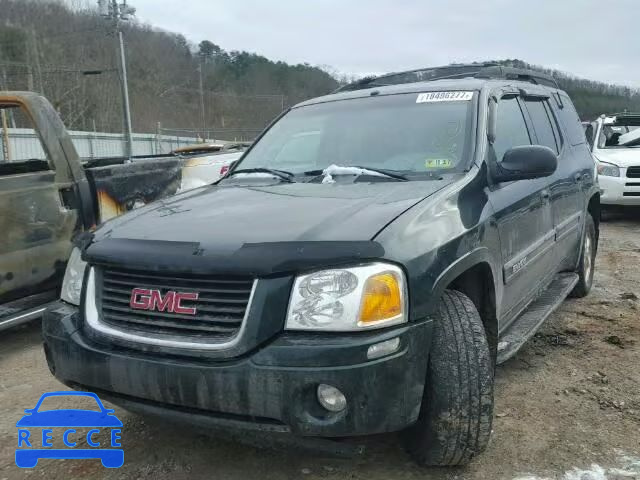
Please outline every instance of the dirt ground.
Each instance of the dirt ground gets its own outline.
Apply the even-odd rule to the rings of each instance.
[[[558,479],[569,480],[640,479],[640,225],[640,215],[611,218],[603,224],[594,289],[587,299],[567,301],[518,355],[497,370],[496,416],[492,441],[487,451],[466,467],[453,469],[425,469],[417,467],[402,450],[397,434],[366,439],[367,453],[361,457],[346,459],[321,457],[301,448],[260,449],[225,439],[206,436],[188,429],[142,418],[117,409],[116,413],[123,422],[124,467],[113,470],[104,469],[98,460],[41,460],[36,469],[22,470],[14,465],[14,450],[17,444],[16,421],[23,415],[23,409],[32,407],[43,392],[63,389],[47,370],[41,347],[38,324],[34,324],[1,334],[0,343],[0,480],[45,477],[52,480],[88,478],[128,479],[148,478],[152,479],[210,478],[234,480],[303,478],[356,479],[400,479],[471,480],[490,479],[527,480]]]

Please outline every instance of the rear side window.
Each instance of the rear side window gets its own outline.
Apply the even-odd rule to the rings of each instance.
[[[530,116],[535,131],[537,136],[538,144],[549,147],[557,153],[559,152],[551,122],[544,105],[545,101],[537,99],[539,100],[526,100],[525,104]]]
[[[501,161],[506,151],[513,147],[531,144],[530,138],[520,106],[516,98],[504,98],[499,101],[497,108],[496,129],[496,137],[493,146],[497,161]]]
[[[558,109],[559,118],[565,129],[567,137],[567,141],[572,145],[578,145],[586,142],[586,136],[580,120],[576,111],[571,101],[568,96],[564,94],[559,94],[563,104],[563,108]]]
[[[548,117],[550,122],[551,122],[553,131],[559,151],[561,151],[564,144],[563,136],[560,131],[560,127],[556,116],[553,112],[553,110],[551,106],[550,101],[543,102]]]

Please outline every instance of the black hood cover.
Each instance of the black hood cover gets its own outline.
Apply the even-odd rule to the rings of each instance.
[[[444,179],[427,181],[330,184],[315,184],[301,183],[260,186],[213,186],[195,190],[146,206],[106,223],[97,231],[84,257],[95,263],[105,263],[146,269],[208,273],[213,271],[265,275],[332,263],[336,264],[384,256],[384,249],[373,240],[377,233],[406,210],[448,184]]]

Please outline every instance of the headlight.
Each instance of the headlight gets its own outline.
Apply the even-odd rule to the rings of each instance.
[[[351,331],[378,328],[407,322],[407,298],[405,277],[401,269],[395,265],[379,263],[349,268],[325,270],[299,276],[295,279],[287,316],[286,329],[293,330]]]
[[[614,164],[603,162],[598,162],[597,165],[598,174],[603,176],[618,177],[620,176],[620,170],[618,166]]]
[[[61,292],[61,299],[67,302],[77,306],[80,304],[81,291],[86,264],[81,258],[81,251],[76,247],[72,252],[67,265],[63,281]]]

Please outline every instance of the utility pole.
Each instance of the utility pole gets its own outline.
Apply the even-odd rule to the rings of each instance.
[[[119,5],[118,0],[98,0],[99,13],[110,20],[117,35],[118,39],[121,74],[121,83],[123,106],[125,127],[127,138],[127,157],[129,162],[132,162],[133,150],[133,144],[132,127],[130,107],[125,53],[123,35],[121,27],[121,22],[129,19],[131,15],[135,14],[135,9],[127,4],[127,0],[121,0],[124,2]]]
[[[3,157],[3,162],[11,162],[11,152],[9,140],[8,124],[7,119],[7,112],[6,114],[7,109],[0,110],[1,123],[3,135],[2,147]]]
[[[11,152],[9,140],[9,134],[8,129],[9,127],[7,119],[7,113],[9,109],[5,108],[0,109],[0,117],[2,132],[2,158],[4,162],[11,162]],[[6,77],[6,73],[3,68],[2,82],[0,85],[0,89],[5,90],[11,90],[8,86]]]
[[[206,117],[204,96],[203,79],[203,70],[204,56],[200,55],[200,59],[198,71],[199,71],[199,87],[201,110],[202,132],[202,137],[203,143],[206,139]]]
[[[122,31],[120,29],[118,33],[120,54],[121,66],[123,106],[124,106],[125,124],[127,139],[127,153],[128,161],[131,162],[133,154],[133,146],[132,127],[129,97],[125,55],[124,44]]]
[[[41,67],[40,56],[37,37],[34,29],[31,29],[30,32],[31,46],[33,53],[33,57],[35,64],[36,71],[39,87],[39,93],[44,96],[46,96],[44,87]]]
[[[32,51],[30,39],[25,39],[26,64],[26,70],[27,91],[34,91],[34,87],[33,66],[32,68],[33,62],[33,51]]]

